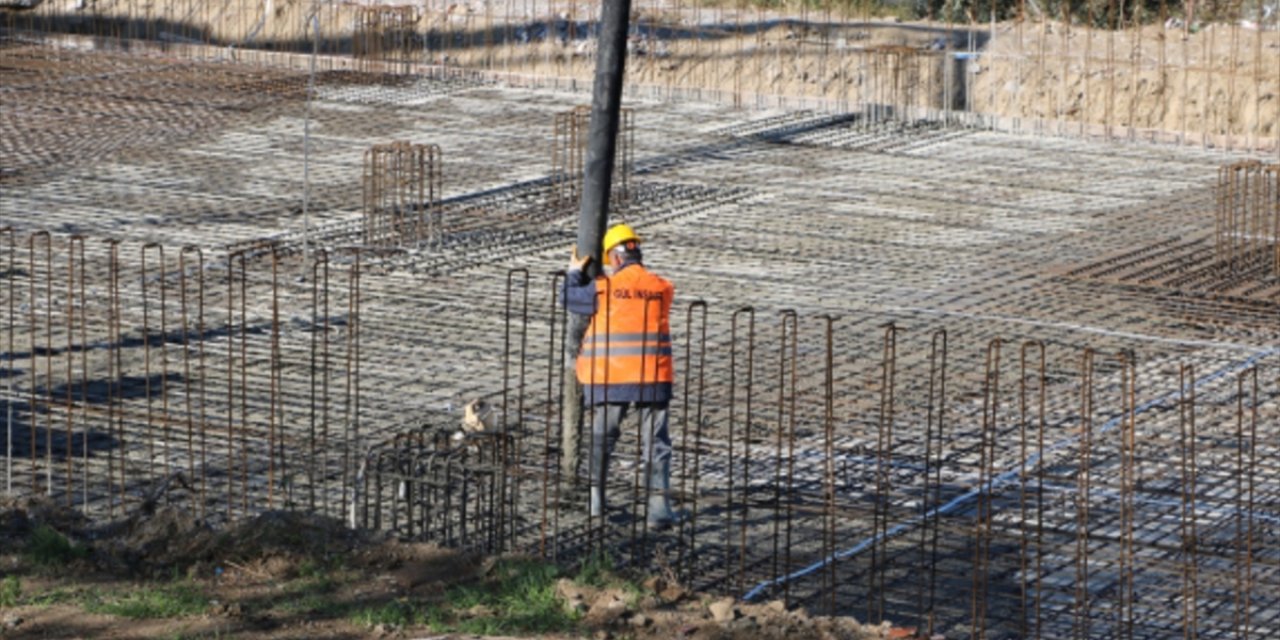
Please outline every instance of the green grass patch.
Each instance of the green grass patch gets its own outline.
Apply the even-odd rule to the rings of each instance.
[[[84,608],[91,613],[105,614],[134,619],[153,619],[183,617],[204,612],[209,607],[209,600],[195,585],[182,583],[134,591],[118,597],[107,597],[97,594],[86,602]]]
[[[355,624],[373,628],[378,625],[386,625],[394,627],[406,627],[426,623],[426,617],[421,613],[409,602],[396,600],[379,605],[359,609],[352,613],[349,619]]]
[[[21,599],[22,590],[21,583],[18,577],[14,575],[7,575],[0,583],[0,607],[13,607],[17,606]]]
[[[613,558],[606,552],[597,551],[586,558],[580,566],[574,581],[581,585],[602,588],[610,586],[615,579]]]
[[[628,579],[617,572],[613,559],[607,552],[599,551],[587,557],[579,568],[574,580],[578,584],[599,589],[616,589],[623,592],[629,605],[634,605],[643,595],[643,588],[633,580]]]
[[[338,585],[329,575],[316,573],[294,581],[286,585],[285,592],[278,600],[273,608],[286,613],[310,613],[325,614],[329,617],[341,616],[345,611],[344,605],[334,602],[331,597]]]
[[[47,525],[42,525],[31,533],[23,554],[27,561],[39,567],[48,568],[65,565],[73,561],[87,558],[89,553],[88,548],[82,545],[73,543],[60,533]]]
[[[310,558],[303,561],[298,569],[298,576],[302,578],[315,579],[328,578],[343,571],[344,564],[341,558],[334,558],[325,560]]]
[[[44,607],[62,604],[70,604],[79,603],[84,597],[84,589],[75,587],[56,587],[38,593],[34,593],[24,598],[23,603],[31,605]]]
[[[556,582],[560,572],[555,566],[534,560],[508,559],[497,563],[486,581],[481,584],[454,587],[447,592],[444,605],[430,608],[425,613],[426,622],[437,632],[452,632],[482,635],[520,633],[545,633],[571,630],[580,616],[567,610],[556,594]],[[464,617],[478,607],[487,612],[486,616]]]

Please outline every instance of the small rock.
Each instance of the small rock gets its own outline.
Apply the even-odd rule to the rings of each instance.
[[[631,625],[638,628],[643,628],[647,627],[653,623],[653,621],[642,613],[636,613],[630,620]]]
[[[606,626],[613,623],[626,613],[627,609],[625,602],[613,596],[598,598],[590,608],[584,618],[584,622],[592,626]]]
[[[677,585],[670,585],[659,594],[663,601],[670,603],[673,602],[677,602],[683,599],[687,596],[687,592],[681,587]]]
[[[782,614],[786,612],[786,603],[780,600],[772,600],[764,605],[765,610],[771,613]]]
[[[3,620],[3,627],[7,629],[15,629],[23,623],[24,619],[15,614],[7,614]]]
[[[738,613],[734,605],[735,601],[731,598],[724,598],[713,603],[708,607],[713,619],[718,623],[724,623],[732,621],[736,618]]]
[[[594,636],[593,636],[595,640],[611,640],[613,634],[607,630],[603,629],[600,629],[595,632]]]
[[[556,582],[556,594],[561,598],[571,603],[583,601],[587,598],[586,591],[571,580],[562,578]]]

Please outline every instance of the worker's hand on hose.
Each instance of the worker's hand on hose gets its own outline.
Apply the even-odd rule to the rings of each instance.
[[[579,257],[576,246],[574,246],[571,259],[569,266],[569,271],[582,271],[591,259],[590,255]]]

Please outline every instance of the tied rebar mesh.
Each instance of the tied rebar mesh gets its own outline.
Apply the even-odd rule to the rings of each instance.
[[[363,242],[370,246],[395,247],[413,246],[425,241],[439,242],[443,234],[442,191],[442,152],[437,145],[419,144],[400,141],[371,147],[365,154],[363,168]]]
[[[1274,125],[1276,8],[1274,1],[1222,3],[1184,18],[1173,0],[1134,4],[1096,1],[1046,5],[1022,0],[998,6],[977,1],[946,6],[923,2],[914,11],[922,22],[908,28],[875,24],[881,3],[834,0],[746,5],[690,3],[674,7],[662,0],[637,0],[628,45],[629,90],[651,98],[708,100],[737,107],[803,109],[865,114],[870,119],[922,120],[1040,135],[1147,139],[1275,154],[1280,151],[1280,131]],[[485,77],[518,86],[575,87],[592,77],[596,47],[598,1],[559,2],[539,9],[513,3],[462,3],[439,1],[394,5],[348,2],[263,3],[259,0],[118,0],[68,8],[68,2],[44,2],[29,10],[4,12],[0,26],[19,37],[134,52],[150,50],[188,59],[224,59],[228,55],[266,67],[306,67],[297,43],[308,41],[308,25],[319,25],[318,51],[326,70],[353,69],[378,75],[375,81],[398,80],[408,74]],[[905,45],[884,45],[877,32],[910,30]]]
[[[496,421],[477,433],[459,434],[456,415],[423,410],[401,390],[415,374],[412,338],[459,331],[431,315],[404,316],[403,282],[394,271],[362,269],[363,252],[317,251],[311,264],[273,244],[211,257],[194,247],[131,246],[38,232],[21,237],[9,230],[6,240],[5,362],[6,494],[44,496],[97,517],[115,517],[158,499],[223,524],[278,507],[339,516],[355,527],[386,530],[402,537],[495,552],[518,551],[568,563],[604,551],[644,571],[670,571],[692,588],[838,613],[851,612],[949,635],[980,637],[1259,637],[1280,610],[1274,545],[1276,473],[1265,464],[1280,426],[1277,349],[1254,349],[1217,362],[1066,345],[1052,330],[1028,339],[957,340],[965,326],[939,328],[692,303],[672,314],[681,396],[671,404],[672,500],[691,517],[666,530],[640,525],[654,485],[637,479],[642,425],[629,417],[607,487],[612,510],[602,518],[588,518],[583,478],[561,473],[559,435],[565,311],[559,304],[560,272],[543,287],[524,268],[509,272],[505,292],[489,291],[506,312],[487,325],[503,374]],[[308,279],[280,277],[303,266]]]

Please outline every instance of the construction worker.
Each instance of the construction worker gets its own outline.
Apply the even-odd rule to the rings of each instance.
[[[640,414],[643,454],[647,467],[648,507],[647,518],[650,525],[663,528],[679,518],[669,505],[671,444],[668,423],[674,376],[669,319],[674,290],[671,283],[644,268],[639,237],[631,227],[622,223],[609,229],[604,237],[603,255],[610,272],[593,280],[583,273],[590,257],[579,257],[575,246],[567,276],[563,299],[569,312],[592,317],[576,361],[576,378],[583,387],[584,408],[589,409],[592,429],[590,507],[592,517],[601,516],[605,509],[605,481],[609,460],[620,434],[620,424],[633,406]]]

